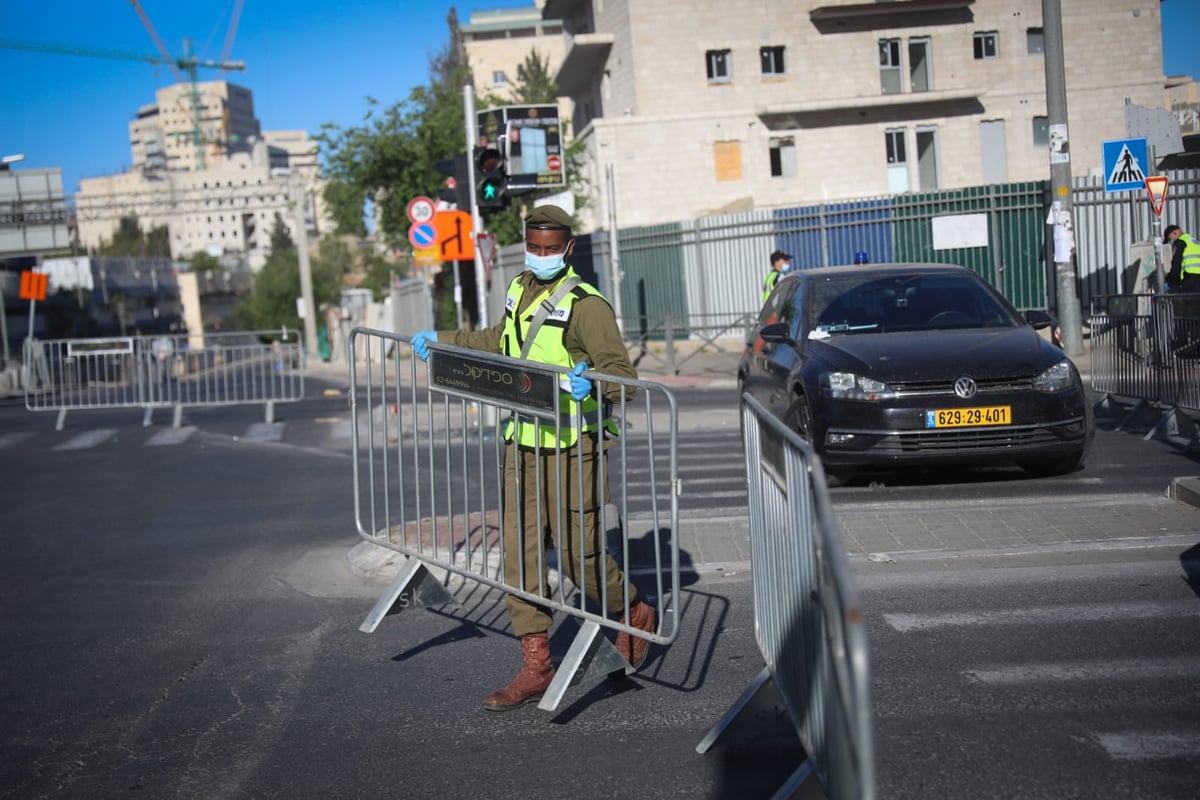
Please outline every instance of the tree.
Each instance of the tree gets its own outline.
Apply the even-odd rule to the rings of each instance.
[[[447,19],[451,40],[431,62],[429,84],[414,88],[407,98],[381,111],[376,100],[368,97],[368,112],[362,125],[344,128],[327,123],[318,136],[325,156],[325,176],[338,185],[325,193],[341,233],[359,233],[365,204],[372,201],[378,213],[380,238],[395,250],[407,246],[407,204],[413,196],[435,194],[442,177],[435,167],[439,160],[451,158],[466,147],[462,104],[462,86],[471,82],[471,73],[465,59],[456,11],[452,7]]]
[[[127,215],[120,218],[111,240],[103,242],[96,250],[96,255],[115,257],[153,257],[170,258],[169,231],[166,226],[152,227],[148,233],[144,232],[136,215]]]
[[[271,238],[272,250],[263,267],[255,277],[253,289],[237,306],[235,316],[242,327],[251,330],[271,330],[283,327],[299,330],[303,325],[297,312],[297,298],[301,297],[298,252],[280,217],[277,215]],[[336,247],[329,247],[310,260],[314,300],[318,309],[339,304],[344,262]],[[336,246],[345,247],[340,242],[330,239]]]
[[[200,273],[224,271],[224,267],[217,258],[202,250],[193,253],[190,259],[190,271],[194,273]]]

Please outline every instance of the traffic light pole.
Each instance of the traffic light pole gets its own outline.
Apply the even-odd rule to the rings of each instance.
[[[1052,203],[1053,243],[1056,283],[1057,310],[1064,349],[1070,356],[1082,355],[1082,327],[1081,312],[1072,257],[1075,248],[1070,189],[1071,175],[1067,129],[1068,118],[1060,0],[1042,0],[1045,76],[1049,131],[1062,130],[1064,142],[1060,148],[1050,147],[1050,172],[1053,192]]]
[[[478,143],[476,119],[474,87],[469,84],[463,87],[463,96],[468,162],[468,180],[472,226],[472,238],[474,242],[474,257],[478,322],[478,329],[482,330],[488,327],[487,289],[483,255],[478,236],[483,232],[483,223],[474,189],[476,182],[474,151]]]

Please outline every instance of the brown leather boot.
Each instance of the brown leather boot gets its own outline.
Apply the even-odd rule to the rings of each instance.
[[[484,700],[484,707],[491,711],[505,711],[515,709],[540,699],[554,678],[555,670],[550,655],[548,636],[546,632],[524,635],[521,639],[524,658],[524,663],[522,669],[507,686],[488,695]]]
[[[615,645],[618,651],[630,664],[635,669],[639,668],[646,658],[649,648],[650,642],[645,639],[633,636],[625,632],[619,632],[616,638]],[[656,616],[654,608],[640,600],[631,605],[628,624],[632,627],[650,633],[654,633],[656,629]],[[626,617],[622,615],[621,622],[626,624]]]

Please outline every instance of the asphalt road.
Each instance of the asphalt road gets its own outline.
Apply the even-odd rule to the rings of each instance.
[[[482,711],[479,699],[508,678],[520,659],[497,595],[463,589],[459,609],[405,611],[368,636],[356,630],[383,586],[350,571],[345,556],[354,544],[349,452],[336,442],[346,397],[324,396],[315,382],[304,405],[278,408],[275,426],[264,426],[259,408],[188,413],[186,438],[147,445],[170,427],[142,428],[140,412],[97,412],[69,417],[67,430],[55,432],[52,417],[0,407],[0,473],[5,558],[0,562],[0,715],[7,723],[0,749],[0,797],[591,797],[768,797],[802,758],[789,725],[766,708],[701,757],[693,747],[762,668],[755,644],[749,573],[690,572],[680,595],[683,633],[634,677],[571,690],[555,715],[529,708],[501,716]],[[1153,545],[1136,549],[1058,548],[1023,556],[925,557],[890,563],[854,561],[868,618],[881,797],[988,797],[1187,798],[1200,794],[1200,684],[1196,682],[1198,597],[1179,548]],[[834,491],[835,505],[849,513],[867,502],[901,515],[914,500],[970,497],[988,513],[1005,513],[1027,497],[1085,491],[1103,498],[1161,496],[1170,475],[1197,472],[1195,458],[1128,432],[1102,431],[1087,471],[1044,482],[1006,474],[883,477]],[[736,417],[680,432],[695,473],[684,480],[737,483]],[[681,405],[722,416],[733,391],[678,389]],[[713,492],[699,491],[692,515],[712,515]],[[571,637],[568,622],[554,636],[554,653],[561,657]],[[745,504],[732,495],[716,505],[731,515]]]

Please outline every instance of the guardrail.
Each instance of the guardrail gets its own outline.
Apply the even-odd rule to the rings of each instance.
[[[679,587],[677,409],[673,394],[660,384],[587,372],[599,396],[616,383],[624,388],[613,415],[621,422],[621,436],[603,441],[609,470],[596,470],[589,484],[603,505],[596,509],[566,507],[585,494],[585,481],[596,458],[597,438],[581,435],[571,448],[519,448],[504,439],[507,421],[536,423],[557,435],[580,420],[563,414],[561,382],[567,372],[549,365],[445,345],[431,345],[427,363],[413,357],[409,336],[356,327],[349,338],[355,520],[361,538],[404,554],[410,560],[359,628],[372,633],[386,615],[408,607],[455,602],[446,587],[452,575],[495,588],[581,620],[581,627],[538,708],[554,711],[577,673],[597,678],[630,666],[600,631],[608,629],[665,645],[675,641],[679,624],[678,604],[669,600]],[[618,605],[629,619],[632,571],[652,575],[659,613],[657,630],[652,635],[611,618],[615,601],[587,543],[597,524],[611,554],[624,567]],[[524,581],[506,576],[506,533],[518,540],[527,498],[536,503],[536,527],[547,532],[544,541],[513,555]],[[531,486],[512,465],[529,457],[549,462]],[[538,503],[526,493],[535,492],[570,501]],[[506,499],[505,464],[516,473]],[[501,512],[502,501],[511,504],[511,519]],[[550,550],[558,563],[551,572]],[[569,590],[568,576],[579,592]]]
[[[1100,404],[1113,403],[1113,396],[1135,399],[1136,403],[1117,425],[1118,430],[1137,418],[1153,421],[1147,439],[1166,427],[1170,433],[1192,436],[1192,444],[1197,439],[1195,427],[1180,409],[1200,410],[1200,292],[1162,295],[1140,294],[1099,296],[1093,299],[1090,317],[1091,336],[1090,377],[1092,389],[1105,395]]]
[[[757,312],[737,314],[694,315],[677,317],[667,316],[651,319],[644,316],[621,316],[622,333],[627,349],[641,358],[648,357],[661,364],[672,374],[679,374],[683,365],[692,358],[708,349],[728,355],[735,361],[740,357],[757,319]]]
[[[772,415],[754,398],[743,394],[741,409],[748,490],[756,640],[766,667],[695,749],[705,753],[770,682],[776,686],[808,757],[774,796],[789,797],[814,773],[830,799],[869,800],[875,797],[874,743],[869,688],[867,643],[863,612],[844,552],[840,531],[831,512],[823,469],[813,449]]]
[[[150,425],[155,408],[173,408],[173,427],[181,427],[184,407],[264,404],[266,422],[274,422],[274,403],[299,401],[304,398],[303,347],[298,332],[285,329],[270,331],[215,333],[169,336],[140,336],[84,339],[26,340],[24,347],[26,408],[34,412],[58,411],[56,430],[62,430],[69,411],[132,408],[144,409],[143,425]],[[263,343],[265,337],[274,337],[275,341]]]

